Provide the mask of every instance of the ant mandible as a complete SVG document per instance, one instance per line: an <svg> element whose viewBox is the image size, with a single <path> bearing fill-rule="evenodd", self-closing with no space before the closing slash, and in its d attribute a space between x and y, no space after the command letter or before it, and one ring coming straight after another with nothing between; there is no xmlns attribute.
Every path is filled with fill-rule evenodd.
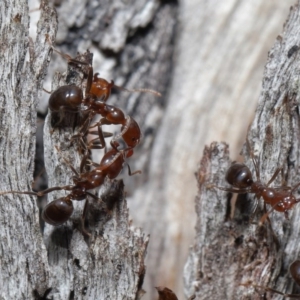
<svg viewBox="0 0 300 300"><path fill-rule="evenodd" d="M104 178L114 179L118 176L122 169L126 158L131 156L132 152L132 149L118 150L112 147L103 157L99 164L91 163L96 168L90 171L83 172L83 169L86 164L88 154L83 157L80 167L80 173L78 173L68 161L67 163L75 175L73 179L74 184L58 187L54 187L38 192L27 191L23 192L19 191L14 191L0 192L0 195L11 194L27 194L41 197L51 192L59 190L71 191L67 196L54 200L44 207L42 214L42 219L49 224L56 226L61 225L67 221L72 214L74 209L73 207L72 200L80 201L86 199L88 195L96 200L100 198L87 191L100 187L104 182ZM128 174L131 176L141 172L139 171L131 172L129 165L128 165Z"/></svg>
<svg viewBox="0 0 300 300"><path fill-rule="evenodd" d="M296 203L300 202L300 199L296 199L293 193L299 186L300 182L293 187L286 187L282 186L280 187L270 188L269 186L275 179L279 173L283 168L277 168L271 178L267 184L262 183L260 177L259 166L250 147L249 142L247 138L247 146L250 152L251 158L254 165L257 180L254 182L252 174L250 170L245 164L239 163L234 163L228 170L225 176L226 181L233 187L228 188L220 187L216 187L224 191L241 194L244 193L254 193L257 199L256 200L254 212L255 212L258 206L258 202L260 197L262 197L266 204L271 205L271 210L265 213L260 220L261 225L273 210L284 213L286 218L288 218L288 212Z"/></svg>
<svg viewBox="0 0 300 300"><path fill-rule="evenodd" d="M255 288L264 289L267 291L273 292L281 295L285 297L294 298L300 299L300 294L285 294L279 291L272 288L267 287L250 283L247 283L239 285L247 287L249 286L253 286ZM296 284L300 285L300 260L296 260L290 265L289 270L291 275L293 279Z"/></svg>

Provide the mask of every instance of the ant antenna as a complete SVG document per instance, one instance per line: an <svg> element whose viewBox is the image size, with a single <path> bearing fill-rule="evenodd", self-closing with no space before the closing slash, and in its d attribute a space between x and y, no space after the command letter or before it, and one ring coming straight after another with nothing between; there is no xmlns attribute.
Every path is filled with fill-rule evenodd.
<svg viewBox="0 0 300 300"><path fill-rule="evenodd" d="M150 93L158 97L160 97L162 96L161 93L158 92L154 90L150 89L143 88L137 89L130 89L115 85L113 81L110 83L112 83L112 87L116 88L116 89L128 92L135 92ZM94 76L94 78L98 78L99 73L95 73Z"/></svg>
<svg viewBox="0 0 300 300"><path fill-rule="evenodd" d="M161 93L158 92L154 90L150 89L143 88L137 89L130 89L122 87L115 85L113 87L120 90L128 92L134 92L149 93L154 95L155 96L160 97L162 96Z"/></svg>

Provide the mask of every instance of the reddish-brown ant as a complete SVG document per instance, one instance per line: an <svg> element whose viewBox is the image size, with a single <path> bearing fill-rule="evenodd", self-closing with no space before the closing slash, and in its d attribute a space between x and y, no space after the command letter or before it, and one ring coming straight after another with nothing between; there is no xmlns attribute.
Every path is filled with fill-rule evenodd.
<svg viewBox="0 0 300 300"><path fill-rule="evenodd" d="M300 294L285 294L279 291L272 288L267 287L250 283L247 283L239 285L247 287L249 286L253 286L255 288L263 289L267 291L273 292L281 295L285 297L294 298L300 299ZM296 284L300 285L300 260L296 260L290 265L289 270L292 277Z"/></svg>
<svg viewBox="0 0 300 300"><path fill-rule="evenodd" d="M296 203L300 202L300 199L296 199L293 193L299 186L300 182L293 187L288 187L284 186L272 188L268 187L275 179L279 173L283 168L277 168L271 178L267 184L262 183L260 177L259 166L250 148L249 142L247 139L247 145L250 151L250 153L255 169L257 181L254 181L252 174L250 170L245 164L239 163L234 163L228 170L225 177L227 182L233 186L229 188L220 187L216 187L220 189L229 192L241 194L244 193L254 193L257 199L255 205L255 212L258 205L258 201L261 196L264 199L265 203L271 205L271 210L265 213L261 219L259 223L263 223L268 216L271 211L274 210L281 212L284 212L286 218L288 218L288 212Z"/></svg>
<svg viewBox="0 0 300 300"><path fill-rule="evenodd" d="M87 120L79 131L79 134L74 136L73 139L77 137L82 137L86 131L93 117L97 114L102 116L101 120L91 127L98 127L98 131L100 142L104 148L105 142L101 130L101 125L122 125L121 132L116 138L122 137L127 146L127 147L134 148L139 143L141 135L140 129L136 121L130 116L125 116L121 109L111 105L106 104L106 102L109 97L113 87L126 91L133 92L146 92L161 96L159 92L147 89L133 89L131 90L115 85L113 81L109 82L102 78L98 77L98 73L93 74L93 67L87 63L76 60L65 54L63 54L54 49L54 50L67 59L69 64L84 65L88 66L87 84L84 97L82 91L79 87L72 85L62 86L52 93L49 99L49 109L56 112L62 112L66 111L71 112L88 111L90 114ZM113 142L111 146L115 146Z"/></svg>
<svg viewBox="0 0 300 300"><path fill-rule="evenodd" d="M89 129L96 127L98 128L98 131L91 134L97 134L101 144L103 148L105 145L104 137L101 129L103 125L122 125L120 133L112 140L111 144L114 148L115 140L121 137L129 148L134 148L139 144L141 136L141 132L138 124L133 118L129 116L125 116L123 112L118 108L107 104L101 101L93 101L89 106L90 114L79 132L79 134L72 137L75 138L81 135L89 125L91 121L96 114L100 114L103 118L102 118L96 123L88 128Z"/></svg>
<svg viewBox="0 0 300 300"><path fill-rule="evenodd" d="M90 163L96 168L87 172L83 172L83 168L86 163L88 154L82 160L79 173L68 163L69 167L71 168L75 175L73 179L74 184L60 187L54 187L38 192L34 192L28 191L24 192L18 191L14 191L0 192L0 195L11 194L27 194L41 197L51 192L59 190L71 191L67 196L54 200L44 207L42 214L43 219L48 223L55 226L61 225L69 219L73 212L73 205L71 200L76 200L80 201L85 199L89 196L97 200L99 198L87 191L99 187L103 184L106 177L113 179L117 177L121 171L125 162L125 158L131 156L132 152L132 149L118 150L112 147L104 156L100 162L100 164ZM128 172L130 176L141 172L137 171L132 173L128 164Z"/></svg>

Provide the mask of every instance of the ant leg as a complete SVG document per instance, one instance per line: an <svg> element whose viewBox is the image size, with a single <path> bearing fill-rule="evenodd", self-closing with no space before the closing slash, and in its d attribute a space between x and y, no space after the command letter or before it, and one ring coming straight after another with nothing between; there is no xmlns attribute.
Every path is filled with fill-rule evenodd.
<svg viewBox="0 0 300 300"><path fill-rule="evenodd" d="M71 189L75 186L71 185L66 185L68 186L59 187L55 187L49 188L45 190L38 192L35 194L39 197L44 196L44 195L57 190L73 190Z"/></svg>
<svg viewBox="0 0 300 300"><path fill-rule="evenodd" d="M101 145L101 143L98 138L95 139L89 142L88 147L89 150L98 149L103 149L107 146L106 145L102 146L104 145Z"/></svg>
<svg viewBox="0 0 300 300"><path fill-rule="evenodd" d="M85 92L86 96L90 93L91 88L93 81L93 68L89 63L80 61L70 57L67 59L69 64L81 65L85 65L88 66L88 70L87 83Z"/></svg>
<svg viewBox="0 0 300 300"><path fill-rule="evenodd" d="M112 214L111 213L107 208L107 206L105 202L100 198L95 195L91 194L93 193L87 192L87 194L95 200L98 201L100 200L105 206L105 210L108 214Z"/></svg>
<svg viewBox="0 0 300 300"><path fill-rule="evenodd" d="M250 192L252 190L249 188L237 188L231 187L227 188L218 186L213 184L209 184L206 186L208 189L215 188L220 189L220 190L233 193L241 194L245 194Z"/></svg>
<svg viewBox="0 0 300 300"><path fill-rule="evenodd" d="M38 192L24 191L26 192L16 191L12 191L0 192L0 195L13 194L24 194L36 196L41 197L53 191L60 190L70 190L74 187L71 185L67 185L69 186L58 187L54 187Z"/></svg>
<svg viewBox="0 0 300 300"><path fill-rule="evenodd" d="M271 209L264 214L261 218L259 222L259 226L263 226L262 225L267 218L268 218L270 213L274 211L274 210L273 206Z"/></svg>
<svg viewBox="0 0 300 300"><path fill-rule="evenodd" d="M36 192L32 192L28 191L28 192L15 191L11 190L13 191L0 192L0 195L13 194L24 194L38 196L38 193Z"/></svg>
<svg viewBox="0 0 300 300"><path fill-rule="evenodd" d="M95 168L100 167L100 164L98 164L90 160L88 160L88 165L90 166L97 167Z"/></svg>
<svg viewBox="0 0 300 300"><path fill-rule="evenodd" d="M88 131L87 133L94 135L97 135L98 137L92 141L99 139L99 143L102 147L98 149L102 149L105 148L106 144L105 139L106 137L110 137L114 135L112 133L104 132L102 130L102 125L109 125L113 124L110 122L106 122L103 120L106 120L103 118L98 122L88 128L89 130L92 128L97 127L97 131Z"/></svg>
<svg viewBox="0 0 300 300"><path fill-rule="evenodd" d="M277 168L274 173L270 180L268 181L267 186L268 187L276 178L278 176L279 172L282 172L283 168L281 167L279 168Z"/></svg>
<svg viewBox="0 0 300 300"><path fill-rule="evenodd" d="M264 221L268 218L269 214L273 212L275 208L281 200L277 202L271 207L271 209L264 214L261 218L259 222L259 225L262 225Z"/></svg>
<svg viewBox="0 0 300 300"><path fill-rule="evenodd" d="M284 210L284 215L287 220L289 220L289 215L287 209L285 212Z"/></svg>
<svg viewBox="0 0 300 300"><path fill-rule="evenodd" d="M83 124L78 131L78 133L72 136L70 140L71 144L72 144L74 140L78 139L82 139L83 141L83 137L86 136L87 133L89 129L89 126L91 122L95 115L95 113L93 112L91 112Z"/></svg>
<svg viewBox="0 0 300 300"><path fill-rule="evenodd" d="M90 155L89 153L86 153L83 157L80 164L80 173L83 173L84 166L86 165L87 160ZM79 176L78 174L77 176Z"/></svg>
<svg viewBox="0 0 300 300"><path fill-rule="evenodd" d="M262 289L263 289L270 292L276 293L285 297L294 298L300 299L298 298L300 298L300 294L286 294L272 288L264 286L254 284L250 283L246 283L244 284L240 284L240 286L248 287L251 286L255 288Z"/></svg>
<svg viewBox="0 0 300 300"><path fill-rule="evenodd" d="M68 165L75 175L79 177L80 176L79 174L67 159L61 155L61 151L60 151L59 147L55 146L55 147L57 151L63 159L67 165Z"/></svg>
<svg viewBox="0 0 300 300"><path fill-rule="evenodd" d="M86 88L85 93L86 95L90 93L91 88L93 80L93 67L90 65L89 64L88 74Z"/></svg>
<svg viewBox="0 0 300 300"><path fill-rule="evenodd" d="M281 295L286 296L288 295L281 292L271 288L264 286L254 284L250 283L246 283L244 284L240 284L240 286L248 287L251 286L255 288L261 289L265 289L264 290L280 294Z"/></svg>
<svg viewBox="0 0 300 300"><path fill-rule="evenodd" d="M83 211L81 219L81 231L84 236L88 238L90 238L91 234L86 230L85 225L85 221L88 209L88 205L89 205L88 199L86 199L86 200Z"/></svg>
<svg viewBox="0 0 300 300"><path fill-rule="evenodd" d="M128 163L126 163L126 164L128 168L128 175L131 176L135 175L136 174L141 174L142 173L141 170L139 170L132 172L130 167Z"/></svg>
<svg viewBox="0 0 300 300"><path fill-rule="evenodd" d="M101 129L102 133L101 132L102 138L98 137L94 139L89 142L89 145L97 144L101 145L96 147L98 148L94 148L96 149L102 149L106 146L105 139L105 138L114 136L112 135L114 134L107 132L103 132ZM98 135L99 137L99 132L97 131L89 131L88 133L92 135ZM89 147L91 146L87 146Z"/></svg>
<svg viewBox="0 0 300 300"><path fill-rule="evenodd" d="M114 150L119 151L119 149L117 148L119 145L119 143L113 138L110 143L111 146Z"/></svg>
<svg viewBox="0 0 300 300"><path fill-rule="evenodd" d="M72 58L72 57L67 54L63 53L58 50L53 46L51 45L53 51L60 55L65 59L68 61L73 59Z"/></svg>
<svg viewBox="0 0 300 300"><path fill-rule="evenodd" d="M99 140L102 146L105 147L106 145L104 138L105 138L104 134L102 130L102 126L98 125L98 134Z"/></svg>
<svg viewBox="0 0 300 300"><path fill-rule="evenodd" d="M259 163L254 156L254 154L250 146L250 143L247 137L246 139L246 143L248 150L249 150L252 161L255 168L255 169L257 180L261 180L260 179Z"/></svg>
<svg viewBox="0 0 300 300"><path fill-rule="evenodd" d="M49 94L53 93L52 92L47 90L44 88L43 87L43 91Z"/></svg>
<svg viewBox="0 0 300 300"><path fill-rule="evenodd" d="M255 197L255 202L253 211L250 216L249 219L251 224L252 223L253 223L254 216L256 215L258 209L259 199L260 198Z"/></svg>
<svg viewBox="0 0 300 300"><path fill-rule="evenodd" d="M102 200L100 198L93 194L89 192L86 192L87 194L95 200Z"/></svg>

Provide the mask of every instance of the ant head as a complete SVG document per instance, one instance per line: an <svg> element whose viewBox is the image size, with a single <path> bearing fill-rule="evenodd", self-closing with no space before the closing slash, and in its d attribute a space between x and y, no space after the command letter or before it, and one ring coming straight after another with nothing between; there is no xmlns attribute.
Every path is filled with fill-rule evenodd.
<svg viewBox="0 0 300 300"><path fill-rule="evenodd" d="M110 83L104 79L99 77L98 78L99 73L95 73L94 75L92 84L89 92L90 94L95 96L105 102L109 97L111 93L111 90L114 85L114 83L112 80Z"/></svg>
<svg viewBox="0 0 300 300"><path fill-rule="evenodd" d="M47 205L44 208L42 214L42 219L49 224L56 226L61 225L69 219L72 214L74 209L73 206L72 202L69 198L68 196L66 197L60 198L51 202Z"/></svg>
<svg viewBox="0 0 300 300"><path fill-rule="evenodd" d="M228 170L225 177L227 182L233 186L239 188L245 188L250 187L253 182L252 175L249 169L246 165L239 163L234 163Z"/></svg>
<svg viewBox="0 0 300 300"><path fill-rule="evenodd" d="M300 260L297 260L293 262L290 266L290 273L294 280L299 286L300 284Z"/></svg>

